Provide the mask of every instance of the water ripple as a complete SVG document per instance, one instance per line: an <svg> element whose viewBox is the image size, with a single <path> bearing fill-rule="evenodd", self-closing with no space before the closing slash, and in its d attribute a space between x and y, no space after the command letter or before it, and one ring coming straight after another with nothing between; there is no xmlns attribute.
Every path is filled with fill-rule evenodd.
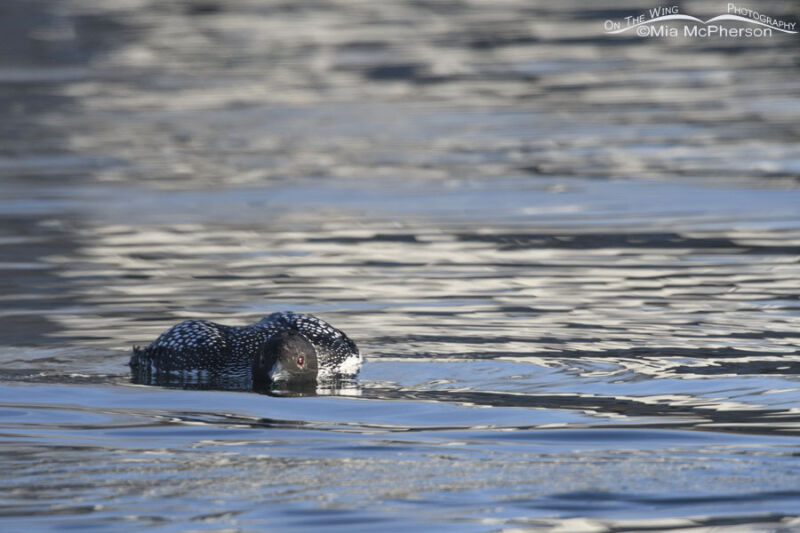
<svg viewBox="0 0 800 533"><path fill-rule="evenodd" d="M0 11L0 220L0 452L3 527L8 530L113 528L326 530L495 529L629 531L701 528L772 530L797 528L800 337L800 166L797 40L787 34L759 40L642 39L604 34L603 20L630 17L655 6L624 0L613 8L510 0L499 5L452 1L350 2L97 1L37 2L6 0ZM131 382L127 366L132 344L145 344L176 322L192 317L240 325L286 309L318 314L355 338L368 360L357 382L256 395L228 381L167 380L152 388ZM784 2L762 2L758 10L789 21ZM699 0L686 13L707 20L719 8Z"/></svg>

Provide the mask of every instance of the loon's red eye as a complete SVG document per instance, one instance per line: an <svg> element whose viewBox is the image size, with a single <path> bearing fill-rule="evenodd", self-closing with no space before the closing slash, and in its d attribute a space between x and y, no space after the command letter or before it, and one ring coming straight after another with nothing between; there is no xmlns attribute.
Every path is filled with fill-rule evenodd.
<svg viewBox="0 0 800 533"><path fill-rule="evenodd" d="M297 361L298 366L301 366L301 368L304 364L304 357L305 356L302 355L298 356L296 361Z"/></svg>

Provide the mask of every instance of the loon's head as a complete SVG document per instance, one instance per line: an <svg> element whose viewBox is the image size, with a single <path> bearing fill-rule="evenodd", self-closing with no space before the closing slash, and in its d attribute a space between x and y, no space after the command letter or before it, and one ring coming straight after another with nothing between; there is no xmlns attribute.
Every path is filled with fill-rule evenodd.
<svg viewBox="0 0 800 533"><path fill-rule="evenodd" d="M317 351L313 344L303 335L297 331L287 330L273 335L265 344L263 349L253 363L253 377L255 385L262 385L278 381L312 381L317 378L318 368L318 360Z"/></svg>

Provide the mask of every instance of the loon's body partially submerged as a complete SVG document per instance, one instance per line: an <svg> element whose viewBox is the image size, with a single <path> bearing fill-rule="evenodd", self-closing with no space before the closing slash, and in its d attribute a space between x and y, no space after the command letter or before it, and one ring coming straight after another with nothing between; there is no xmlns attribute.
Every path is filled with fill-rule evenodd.
<svg viewBox="0 0 800 533"><path fill-rule="evenodd" d="M175 377L186 380L188 376L194 376L198 382L207 377L215 381L226 380L236 383L236 388L261 388L276 382L312 381L355 376L360 369L362 358L355 343L341 331L312 315L287 312L272 314L249 326L227 326L203 320L189 320L176 325L163 333L146 348L135 348L130 363L134 373L134 380L141 383L159 382L155 377L169 376L173 381Z"/></svg>

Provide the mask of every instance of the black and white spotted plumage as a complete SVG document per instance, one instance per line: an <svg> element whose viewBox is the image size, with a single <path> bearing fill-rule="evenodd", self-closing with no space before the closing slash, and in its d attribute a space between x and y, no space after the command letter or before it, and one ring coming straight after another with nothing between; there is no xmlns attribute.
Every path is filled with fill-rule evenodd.
<svg viewBox="0 0 800 533"><path fill-rule="evenodd" d="M195 373L199 375L228 376L234 379L252 380L253 363L271 337L280 332L296 332L309 341L316 351L319 366L318 379L354 376L360 369L362 358L355 343L342 332L324 321L311 315L291 312L274 313L251 325L245 326L227 326L204 320L191 320L180 323L167 330L146 348L135 348L130 364L136 373L166 372Z"/></svg>

